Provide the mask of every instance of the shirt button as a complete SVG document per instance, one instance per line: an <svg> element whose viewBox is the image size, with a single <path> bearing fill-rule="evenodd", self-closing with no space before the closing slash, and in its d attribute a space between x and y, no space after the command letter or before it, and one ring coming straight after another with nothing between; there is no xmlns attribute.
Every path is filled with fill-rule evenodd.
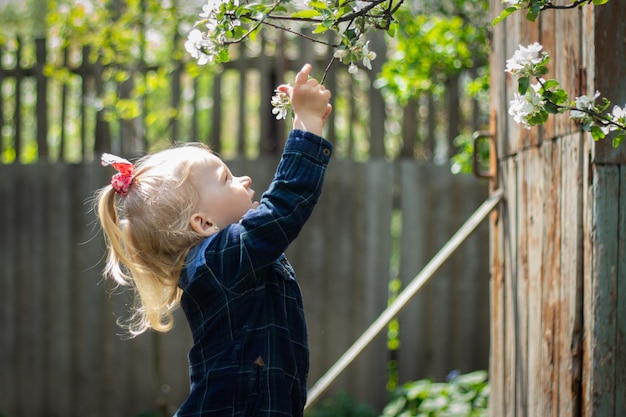
<svg viewBox="0 0 626 417"><path fill-rule="evenodd" d="M323 154L326 156L330 156L331 152L329 148L324 148L323 150Z"/></svg>

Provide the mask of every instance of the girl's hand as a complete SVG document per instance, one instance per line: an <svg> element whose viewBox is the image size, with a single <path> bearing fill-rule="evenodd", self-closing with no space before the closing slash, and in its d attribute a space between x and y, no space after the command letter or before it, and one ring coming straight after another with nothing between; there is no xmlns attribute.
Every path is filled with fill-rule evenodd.
<svg viewBox="0 0 626 417"><path fill-rule="evenodd" d="M321 136L323 127L329 114L331 113L332 107L329 101L331 97L330 91L328 90L316 80L308 77L313 67L307 63L296 76L294 86L282 85L278 87L278 90L285 93L289 96L292 108L295 115L293 122L293 129L305 130Z"/></svg>

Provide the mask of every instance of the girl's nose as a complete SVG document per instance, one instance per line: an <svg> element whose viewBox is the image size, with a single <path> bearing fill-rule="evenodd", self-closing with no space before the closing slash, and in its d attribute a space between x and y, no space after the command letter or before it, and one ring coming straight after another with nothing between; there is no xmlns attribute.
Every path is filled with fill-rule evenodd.
<svg viewBox="0 0 626 417"><path fill-rule="evenodd" d="M249 188L251 185L251 178L248 176L242 176L244 177L239 177L239 181L243 184L244 187Z"/></svg>

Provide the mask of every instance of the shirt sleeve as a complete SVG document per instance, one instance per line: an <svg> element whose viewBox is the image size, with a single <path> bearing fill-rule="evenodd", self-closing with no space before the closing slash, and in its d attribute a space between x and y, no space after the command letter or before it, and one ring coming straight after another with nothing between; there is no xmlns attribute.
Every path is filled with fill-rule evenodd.
<svg viewBox="0 0 626 417"><path fill-rule="evenodd" d="M332 152L332 144L326 140L309 132L294 129L289 135L274 177L268 189L262 196L258 207L247 212L239 223L231 225L218 233L204 251L204 260L222 284L233 289L248 285L257 280L257 272L275 261L298 235L311 213L320 196L325 174Z"/></svg>

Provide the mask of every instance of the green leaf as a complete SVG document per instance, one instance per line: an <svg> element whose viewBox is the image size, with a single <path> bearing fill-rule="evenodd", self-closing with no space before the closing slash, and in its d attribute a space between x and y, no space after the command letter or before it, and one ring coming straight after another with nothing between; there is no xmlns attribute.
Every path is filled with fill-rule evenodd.
<svg viewBox="0 0 626 417"><path fill-rule="evenodd" d="M257 38L257 36L261 29L261 26L258 26L256 29L251 32L250 31L249 37L250 35L250 39L253 43Z"/></svg>
<svg viewBox="0 0 626 417"><path fill-rule="evenodd" d="M313 9L310 9L306 10L302 10L293 14L292 17L299 18L308 19L320 16L320 12L317 10Z"/></svg>
<svg viewBox="0 0 626 417"><path fill-rule="evenodd" d="M597 105L596 107L598 112L604 112L610 105L610 101L605 97L603 97L602 100L602 104Z"/></svg>
<svg viewBox="0 0 626 417"><path fill-rule="evenodd" d="M596 141L605 137L605 135L599 126L595 125L594 124L591 128L591 132L592 138Z"/></svg>
<svg viewBox="0 0 626 417"><path fill-rule="evenodd" d="M559 82L553 79L551 79L544 82L543 85L546 90L556 86L560 85Z"/></svg>
<svg viewBox="0 0 626 417"><path fill-rule="evenodd" d="M608 3L609 0L593 0L593 4L596 5L600 5Z"/></svg>
<svg viewBox="0 0 626 417"><path fill-rule="evenodd" d="M220 63L225 63L229 61L229 52L228 48L223 48L219 53L217 57L217 61Z"/></svg>
<svg viewBox="0 0 626 417"><path fill-rule="evenodd" d="M500 15L495 18L492 22L492 26L494 26L505 19L510 15L519 9L519 5L518 7L509 7L503 10Z"/></svg>
<svg viewBox="0 0 626 417"><path fill-rule="evenodd" d="M312 33L316 34L323 33L330 29L335 23L335 21L333 20L328 19L323 21L315 27L315 28Z"/></svg>
<svg viewBox="0 0 626 417"><path fill-rule="evenodd" d="M553 103L549 102L547 102L544 106L545 109L548 113L553 114L557 114L559 113L559 109L558 106Z"/></svg>
<svg viewBox="0 0 626 417"><path fill-rule="evenodd" d="M626 134L621 134L619 135L618 135L614 138L612 143L614 148L616 148L623 142L625 135Z"/></svg>
<svg viewBox="0 0 626 417"><path fill-rule="evenodd" d="M383 411L383 416L394 417L403 410L407 402L406 397L400 397L386 405Z"/></svg>
<svg viewBox="0 0 626 417"><path fill-rule="evenodd" d="M396 33L397 29L397 24L394 20L394 22L391 22L387 31L390 37L395 38Z"/></svg>
<svg viewBox="0 0 626 417"><path fill-rule="evenodd" d="M549 69L545 66L538 66L535 71L534 75L538 76L547 74L549 71Z"/></svg>
<svg viewBox="0 0 626 417"><path fill-rule="evenodd" d="M454 381L459 384L465 386L473 386L471 387L482 386L488 382L488 373L482 369L477 371L471 372L466 374L457 376Z"/></svg>
<svg viewBox="0 0 626 417"><path fill-rule="evenodd" d="M538 111L533 114L527 118L528 124L532 126L545 123L547 121L549 114L547 111Z"/></svg>
<svg viewBox="0 0 626 417"><path fill-rule="evenodd" d="M320 10L328 9L326 2L313 0L308 3L308 6L311 8L322 9Z"/></svg>
<svg viewBox="0 0 626 417"><path fill-rule="evenodd" d="M527 20L532 21L530 22L535 22L537 17L538 17L538 13L532 12L534 11L529 10L526 16Z"/></svg>
<svg viewBox="0 0 626 417"><path fill-rule="evenodd" d="M520 77L518 81L518 93L521 95L525 95L528 90L530 83L530 81L529 77Z"/></svg>
<svg viewBox="0 0 626 417"><path fill-rule="evenodd" d="M564 89L558 88L553 91L553 101L557 104L561 104L565 103L569 100L567 92Z"/></svg>

